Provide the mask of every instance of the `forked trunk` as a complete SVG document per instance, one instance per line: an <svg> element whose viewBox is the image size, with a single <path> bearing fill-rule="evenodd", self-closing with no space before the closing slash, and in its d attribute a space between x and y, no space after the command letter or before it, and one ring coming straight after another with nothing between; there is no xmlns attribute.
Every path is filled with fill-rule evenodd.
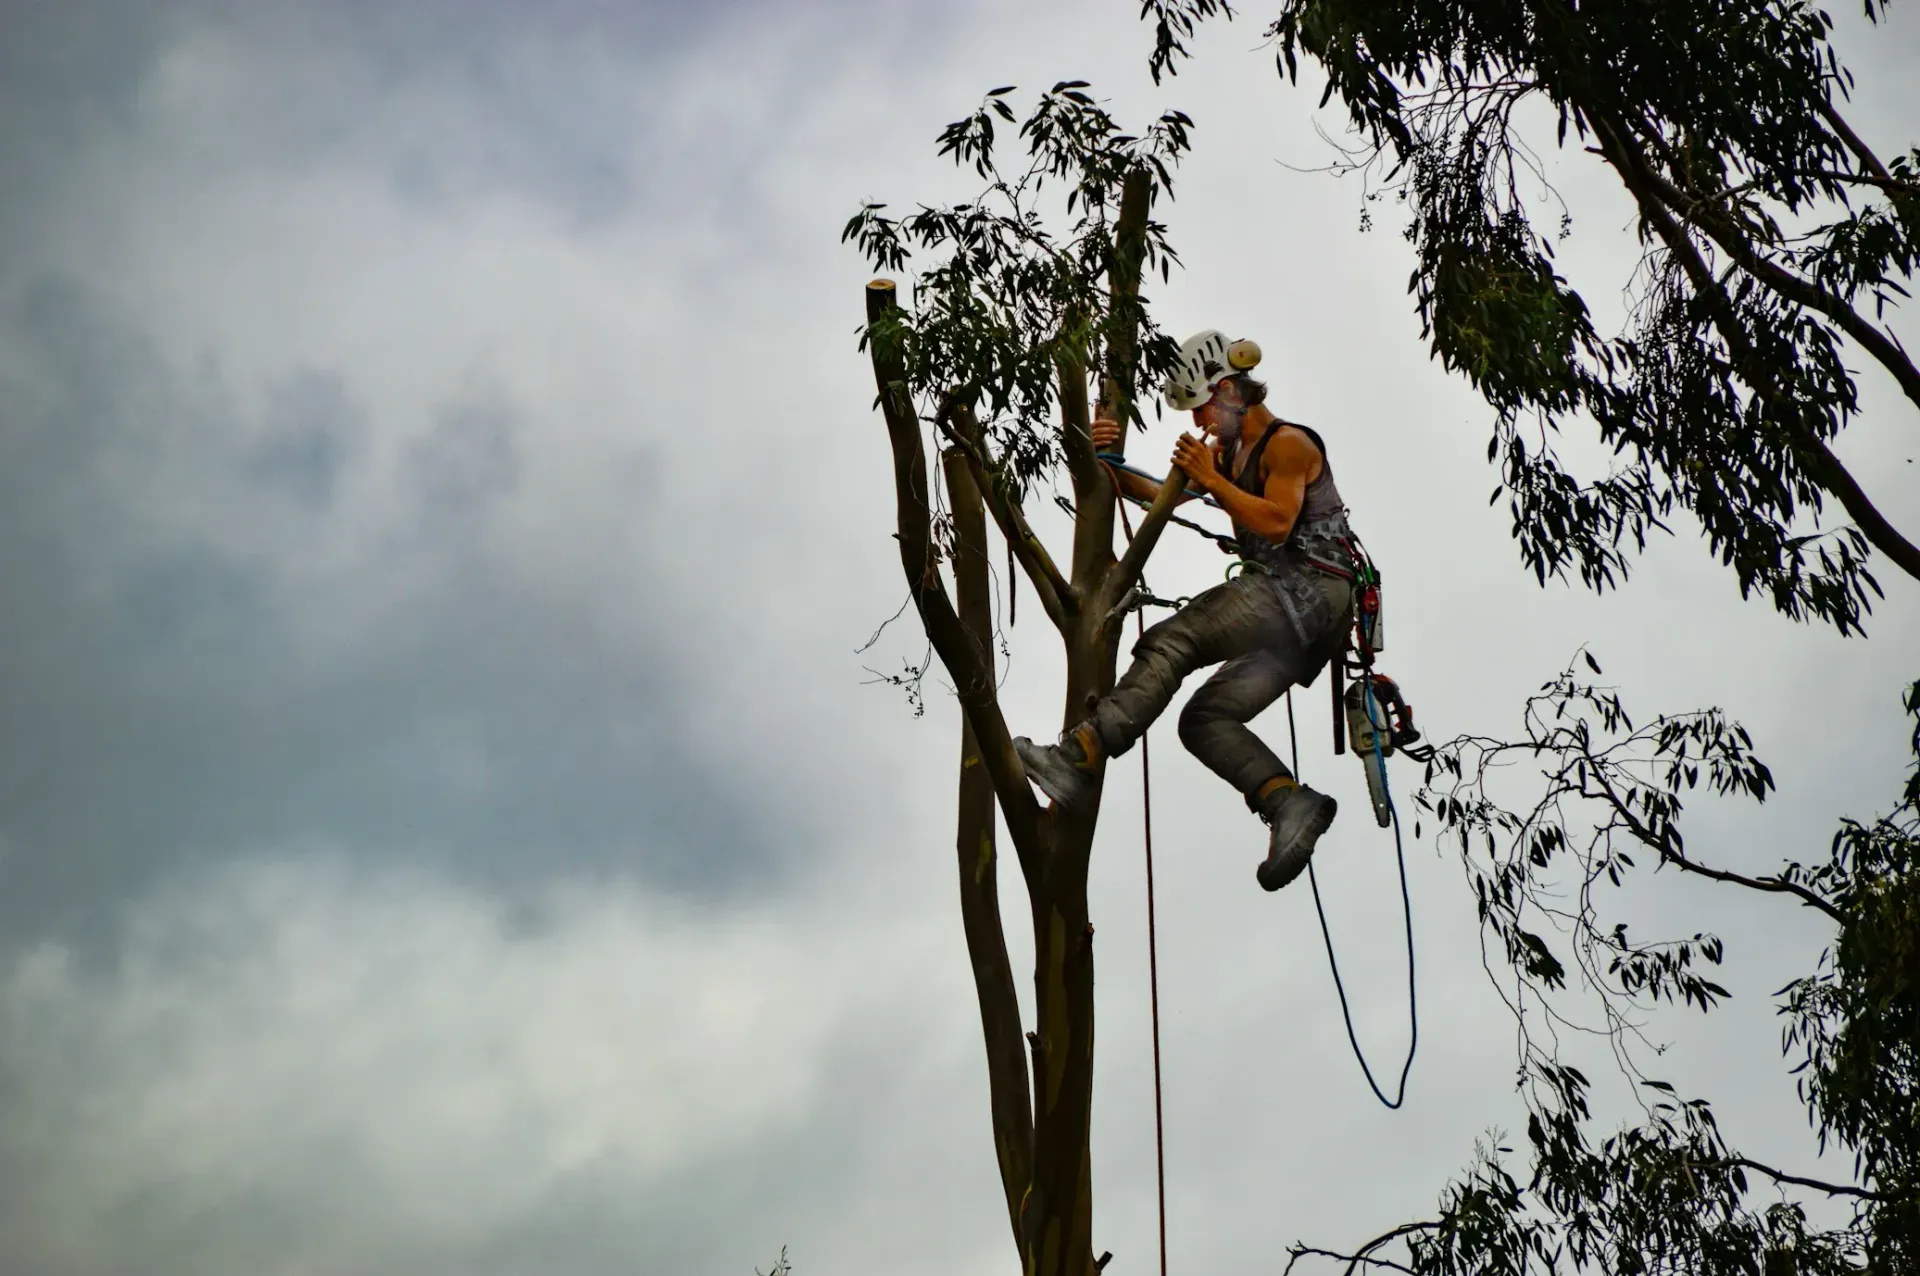
<svg viewBox="0 0 1920 1276"><path fill-rule="evenodd" d="M963 714L956 842L962 915L986 1048L994 1145L1013 1235L1027 1276L1094 1276L1104 1264L1094 1249L1090 1141L1094 1047L1094 957L1086 887L1098 802L1085 814L1038 807L996 699L985 514L990 510L1062 636L1067 668L1063 727L1081 722L1095 698L1112 688L1124 614L1116 605L1134 583L1185 479L1175 471L1121 560L1112 553L1114 490L1089 441L1087 369L1074 363L1060 366L1062 441L1077 503L1070 579L1060 572L994 476L968 404L951 404L944 410L952 446L941 458L953 515L950 601L931 527L931 504L921 427L889 324L896 315L893 283L877 279L867 289L868 340L894 461L898 539L909 591L934 649L952 679ZM998 907L996 804L1015 849L1032 910L1036 1026L1024 1035ZM1123 189L1113 282L1114 297L1135 306L1148 199L1145 179L1133 178ZM1124 421L1132 409L1134 341L1130 334L1109 344L1106 408Z"/></svg>

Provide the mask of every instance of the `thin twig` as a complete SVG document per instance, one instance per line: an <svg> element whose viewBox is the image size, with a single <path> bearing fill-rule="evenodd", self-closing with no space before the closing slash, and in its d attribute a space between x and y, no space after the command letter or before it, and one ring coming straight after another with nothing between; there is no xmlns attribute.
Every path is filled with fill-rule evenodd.
<svg viewBox="0 0 1920 1276"><path fill-rule="evenodd" d="M1315 1247L1296 1244L1289 1249L1290 1259L1281 1276L1288 1276L1301 1258L1310 1256L1327 1258L1346 1263L1349 1276L1365 1264L1410 1273L1413 1269L1396 1261L1374 1257L1374 1251L1416 1232L1437 1230L1441 1224L1437 1221L1428 1220L1407 1223L1396 1227L1367 1242L1352 1254L1341 1253Z"/></svg>
<svg viewBox="0 0 1920 1276"><path fill-rule="evenodd" d="M1847 1196L1878 1201L1888 1201L1901 1199L1895 1195L1858 1187L1832 1183L1780 1171L1746 1157L1732 1157L1722 1163L1727 1166L1736 1166L1757 1171L1776 1181L1814 1189L1832 1196Z"/></svg>

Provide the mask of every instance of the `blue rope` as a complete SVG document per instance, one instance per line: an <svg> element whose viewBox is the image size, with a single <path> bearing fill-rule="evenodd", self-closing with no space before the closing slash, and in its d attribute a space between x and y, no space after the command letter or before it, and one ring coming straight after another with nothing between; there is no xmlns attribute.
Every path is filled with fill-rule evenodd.
<svg viewBox="0 0 1920 1276"><path fill-rule="evenodd" d="M1096 459L1114 468L1147 480L1157 485L1165 482L1163 477L1154 475L1129 464L1120 453L1096 453ZM1189 485L1185 490L1188 495L1216 509L1222 508L1218 500L1201 489Z"/></svg>
<svg viewBox="0 0 1920 1276"><path fill-rule="evenodd" d="M1376 716L1370 682L1364 685L1369 724L1373 726L1373 749L1380 771L1394 834L1405 923L1409 1000L1410 1044L1393 1099L1388 1098L1376 1080L1355 1032L1349 1002L1339 968L1312 861L1308 861L1308 873L1316 910L1350 1046L1374 1095L1388 1110L1398 1110L1404 1103L1408 1078L1417 1048L1418 1036L1415 953L1413 939L1410 896L1400 822L1387 783L1384 755L1380 743L1380 724ZM1292 740L1296 774L1298 770L1298 748L1290 693L1288 697L1289 732Z"/></svg>

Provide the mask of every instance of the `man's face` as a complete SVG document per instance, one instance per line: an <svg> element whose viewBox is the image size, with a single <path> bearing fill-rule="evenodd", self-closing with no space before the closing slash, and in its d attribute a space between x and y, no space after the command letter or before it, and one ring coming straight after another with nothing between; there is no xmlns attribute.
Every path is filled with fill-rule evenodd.
<svg viewBox="0 0 1920 1276"><path fill-rule="evenodd" d="M1236 441L1246 409L1235 386L1228 380L1216 385L1209 400L1193 411L1194 422L1203 434L1225 443Z"/></svg>

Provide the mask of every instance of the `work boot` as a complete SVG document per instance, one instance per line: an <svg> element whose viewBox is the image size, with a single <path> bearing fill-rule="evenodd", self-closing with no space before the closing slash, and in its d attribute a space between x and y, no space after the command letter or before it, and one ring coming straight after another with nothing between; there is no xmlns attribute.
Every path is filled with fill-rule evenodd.
<svg viewBox="0 0 1920 1276"><path fill-rule="evenodd" d="M1261 804L1260 814L1271 828L1268 857L1257 869L1257 880L1266 891L1276 891L1293 881L1307 866L1319 838L1331 825L1337 812L1337 799L1297 784L1291 784L1277 790Z"/></svg>
<svg viewBox="0 0 1920 1276"><path fill-rule="evenodd" d="M1098 765L1105 752L1091 723L1084 723L1074 729L1062 733L1057 744L1040 746L1023 736L1013 739L1014 749L1023 762L1028 776L1046 796L1061 807L1083 811L1092 804Z"/></svg>

